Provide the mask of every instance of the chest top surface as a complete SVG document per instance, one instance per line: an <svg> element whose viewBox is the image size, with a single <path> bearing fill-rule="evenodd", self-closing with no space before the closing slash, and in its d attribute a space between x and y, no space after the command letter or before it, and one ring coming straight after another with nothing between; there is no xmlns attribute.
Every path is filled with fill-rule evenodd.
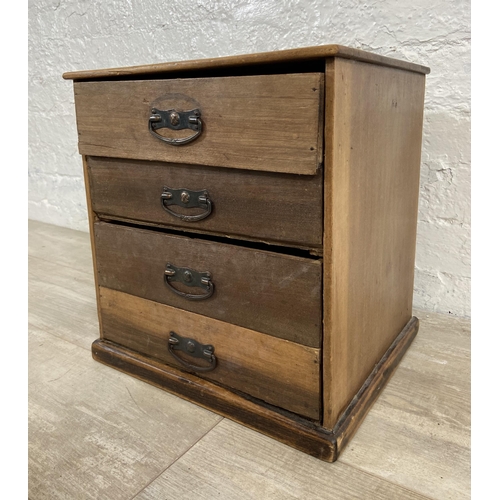
<svg viewBox="0 0 500 500"><path fill-rule="evenodd" d="M326 58L337 57L371 63L389 67L398 68L427 75L431 70L425 66L383 56L357 49L334 44L325 45L258 53L183 61L178 61L135 66L67 72L63 74L63 78L71 80L89 80L128 77L140 78L139 77L201 71L216 68L223 70L248 68L249 72L252 66L264 65L320 61Z"/></svg>

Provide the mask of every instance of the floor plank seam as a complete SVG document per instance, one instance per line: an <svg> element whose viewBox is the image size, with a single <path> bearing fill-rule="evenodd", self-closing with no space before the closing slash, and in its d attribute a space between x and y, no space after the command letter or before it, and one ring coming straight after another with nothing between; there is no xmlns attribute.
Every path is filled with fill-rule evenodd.
<svg viewBox="0 0 500 500"><path fill-rule="evenodd" d="M33 268L37 266L42 263L51 264L57 266L58 269L63 268L80 273L86 277L89 276L93 278L93 271L91 266L90 272L88 269L78 268L74 266L60 263L61 262L50 259L46 259L39 256L32 254L28 254L28 268Z"/></svg>
<svg viewBox="0 0 500 500"><path fill-rule="evenodd" d="M91 296L87 296L83 295L80 291L73 288L57 284L48 283L45 281L33 278L29 278L28 286L40 284L50 285L51 290L56 290L60 291L77 293L80 295L80 299L82 304L91 306L95 306L96 302L95 293L93 288L92 291L94 293L93 297ZM97 318L97 307L95 307L96 315ZM28 300L33 300L32 298Z"/></svg>
<svg viewBox="0 0 500 500"><path fill-rule="evenodd" d="M386 388L388 398L380 398L371 410L364 432L359 432L335 464L312 463L309 456L290 451L292 459L275 469L272 462L283 453L280 443L259 446L258 433L248 438L246 426L228 429L225 424L233 421L213 413L186 419L187 411L149 415L148 411L157 406L145 405L140 388L148 384L136 379L141 386L129 385L123 373L91 360L91 342L100 336L89 233L31 220L29 230L35 233L29 253L29 303L33 308L28 316L29 336L27 340L30 362L30 446L30 478L32 482L28 500L38 496L80 498L84 491L95 491L95 497L115 498L118 490L129 500L148 498L178 498L199 493L227 500L244 497L247 492L243 476L247 471L254 499L293 492L279 487L290 478L296 478L296 486L308 491L313 483L318 485L319 498L330 498L333 486L345 497L426 500L470 498L470 316L456 316L416 308L413 313L421 319L421 330ZM161 434L168 448L166 456L162 441L150 447L150 440L158 439L158 424L163 428L166 417L184 431ZM108 383L112 390L116 389L116 412L104 416L106 394L99 385ZM208 474L195 491L187 491L186 482L192 480L191 469L194 463ZM88 464L102 464L102 485L86 473ZM127 425L138 420L142 419L141 434L122 436ZM117 466L128 479L123 485L115 470ZM91 376L92 384L82 384L80 375ZM392 435L390 452L380 453L389 446L386 436ZM248 448L254 437L258 446ZM253 474L262 476L262 480L254 481ZM212 455L220 455L220 461L214 461ZM149 385L155 392L161 389ZM68 263L57 262L58 257Z"/></svg>
<svg viewBox="0 0 500 500"><path fill-rule="evenodd" d="M74 266L69 266L65 264L61 264L61 262L54 260L45 259L42 257L28 253L28 257L45 262L49 264L56 264L60 267L66 267L64 268L75 270ZM85 271L79 268L76 269L78 271L82 273L83 274L87 274L91 276L94 274L91 267L91 271ZM29 268L29 264L28 262L28 266Z"/></svg>
<svg viewBox="0 0 500 500"><path fill-rule="evenodd" d="M340 463L353 469L357 471L382 481L388 484L391 484L403 490L420 496L422 500L426 499L429 500L441 500L437 498L430 497L418 491L414 490L402 485L395 482L391 481L384 477L365 470L342 459L342 456L337 459L337 463Z"/></svg>
<svg viewBox="0 0 500 500"><path fill-rule="evenodd" d="M58 260L46 259L34 254L29 252L28 257L34 258L40 261L45 262L52 264L56 264L60 267L62 267L70 269L75 270L75 267L70 265L63 264L59 261ZM85 271L79 268L77 269L76 270L85 274L93 275L93 274L92 266L90 271ZM90 253L90 248L89 250L89 255Z"/></svg>
<svg viewBox="0 0 500 500"><path fill-rule="evenodd" d="M35 278L29 278L28 288L33 284L33 285L37 284L48 285L54 290L55 289L62 290L66 292L72 292L79 293L81 301L86 303L90 305L94 305L96 301L95 296L95 292L93 297L89 296L82 295L80 291L74 288L56 284L46 282L46 281ZM91 290L94 292L94 289ZM97 312L97 306L96 309Z"/></svg>
<svg viewBox="0 0 500 500"><path fill-rule="evenodd" d="M89 347L83 347L77 343L60 336L55 333L50 331L45 327L41 327L32 323L28 321L28 328L32 328L43 332L64 342L66 342L79 348L89 352L90 356L91 350L92 341L89 341ZM94 339L100 336L98 330L94 338Z"/></svg>
<svg viewBox="0 0 500 500"><path fill-rule="evenodd" d="M134 500L139 494L147 488L163 474L170 468L179 460L183 457L195 446L202 440L217 426L224 420L224 417L220 417L222 418L217 422L209 429L198 439L181 454L170 464L152 479L142 488L135 494L129 500Z"/></svg>

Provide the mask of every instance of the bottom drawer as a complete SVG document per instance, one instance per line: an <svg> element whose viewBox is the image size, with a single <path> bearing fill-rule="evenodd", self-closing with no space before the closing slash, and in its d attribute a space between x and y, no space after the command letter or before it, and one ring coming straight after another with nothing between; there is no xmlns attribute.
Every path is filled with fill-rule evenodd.
<svg viewBox="0 0 500 500"><path fill-rule="evenodd" d="M319 349L309 347L169 306L106 288L100 287L100 308L103 338L182 369L187 369L173 357L177 356L190 364L204 367L211 366L208 361L192 357L177 350L170 352L169 347L170 332L199 343L213 346L217 366L211 371L196 373L200 376L246 393L274 405L315 420L320 419L320 376Z"/></svg>

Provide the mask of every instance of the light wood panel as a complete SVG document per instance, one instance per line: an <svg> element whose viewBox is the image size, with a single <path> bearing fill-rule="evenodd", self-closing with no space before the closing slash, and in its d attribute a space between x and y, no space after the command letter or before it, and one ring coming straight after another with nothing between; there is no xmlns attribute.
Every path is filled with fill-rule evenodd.
<svg viewBox="0 0 500 500"><path fill-rule="evenodd" d="M108 297L107 307L99 307L107 332L93 347L95 358L125 371L142 363L143 380L154 378L158 369L166 386L174 379L168 368L147 367L148 356L169 363L173 361L167 350L167 331L160 329L163 315L180 329L206 327L214 339L193 337L201 342L222 345L223 367L202 376L276 406L277 414L295 413L321 424L319 450L316 433L306 433L314 455L332 461L346 445L416 333L418 322L411 314L415 247L425 68L337 46L222 60L201 61L66 75L77 79L74 84L80 153L99 157L128 160L158 173L166 165L201 175L204 166L236 179L235 170L266 179L267 194L279 208L266 204L279 222L288 220L295 231L307 225L307 215L318 223L318 202L324 201L322 249L317 226L312 240L304 230L302 240L292 237L271 219L260 218L257 229L238 215L238 197L252 201L251 191L243 194L219 177L215 183L234 204L223 209L237 218L229 225L227 218L206 233L196 229L191 237L175 236L170 228L162 229L154 211L140 212L154 198L138 194L134 184L148 188L147 178L130 168L95 183L106 197L110 187L130 175L125 190L101 210L107 222L98 222L89 208L99 297ZM176 148L151 136L148 126L151 109L201 110L204 131L197 140ZM173 292L164 281L165 263L211 273L216 292L206 300L190 302ZM292 214L279 203L292 193L280 192L279 175L294 176L296 182L324 175L324 196L315 196L316 210L304 211L308 193L302 192ZM246 239L228 244L208 234L212 232ZM287 243L287 248L265 249L254 241ZM173 137L186 137L191 131L174 132L163 128L158 134ZM149 230L118 223L132 221L150 225ZM121 200L134 201L136 208L129 213ZM178 380L177 386L192 391L191 382ZM89 172L85 167L87 194L90 207ZM267 195L257 184L261 204ZM137 356L126 354L120 345L131 349ZM189 287L173 285L184 292L193 292ZM295 420L288 414L288 422L292 428ZM324 261L311 257L324 254Z"/></svg>
<svg viewBox="0 0 500 500"><path fill-rule="evenodd" d="M128 67L67 72L63 74L63 78L76 80L85 79L92 79L149 75L175 74L179 72L228 68L248 67L247 72L252 73L252 67L284 62L293 63L298 63L308 60L322 59L332 57L337 57L373 63L390 67L395 67L424 74L430 73L430 69L425 66L387 57L357 49L334 44L311 47L307 47L278 51L193 60L161 63Z"/></svg>
<svg viewBox="0 0 500 500"><path fill-rule="evenodd" d="M91 246L94 279L96 294L96 298L97 312L99 319L100 331L101 329L101 325L100 316L101 312L99 303L98 282L98 276L96 255L95 242L95 236L94 225L98 218L92 208L92 203L90 185L89 170L87 164L87 159L84 155L83 160L83 168L85 188L87 208L87 212L89 224L89 231Z"/></svg>
<svg viewBox="0 0 500 500"><path fill-rule="evenodd" d="M229 421L225 420L219 424L201 441L141 492L134 500L163 500L167 498L177 498L203 500L212 500L216 498L222 500L262 500L266 499L281 500L367 500L424 500L426 497L355 467L337 462L332 465L317 460Z"/></svg>
<svg viewBox="0 0 500 500"><path fill-rule="evenodd" d="M470 498L471 478L470 468L471 460L471 391L470 319L416 311L421 319L420 331L394 375L351 442L340 456L339 461L372 473L437 500L464 500Z"/></svg>
<svg viewBox="0 0 500 500"><path fill-rule="evenodd" d="M128 500L171 464L220 421L221 417L93 361L88 348L83 349L30 325L29 330L29 402L28 493L30 499L51 500L98 498L104 500ZM59 314L53 313L54 321L60 321L67 311L61 310ZM95 336L95 332L89 332L89 336Z"/></svg>
<svg viewBox="0 0 500 500"><path fill-rule="evenodd" d="M331 432L326 432L314 422L289 411L275 407L246 394L235 391L164 363L110 341L97 339L92 345L92 354L95 360L112 367L155 386L208 409L212 410L237 422L323 460L330 462L334 460L336 455L336 448Z"/></svg>
<svg viewBox="0 0 500 500"><path fill-rule="evenodd" d="M164 333L157 338L156 329L151 336L151 328L143 318L150 317L139 308L139 316L131 329L126 320L130 313L110 302L110 318L103 313L103 318L111 330L111 335L117 336L95 341L92 346L93 357L97 360L210 409L292 446L313 456L329 462L336 460L340 451L345 448L369 409L388 380L416 334L418 327L418 320L414 317L395 340L382 359L375 367L364 385L358 392L332 432L319 427L317 422L312 422L292 413L283 410L283 403L279 407L266 405L261 399L249 400L248 396L237 394L199 378L198 373L190 375L165 365L155 359L164 360L168 363L174 363L173 359L166 354L168 338ZM220 365L207 377L216 380L222 375L239 383L247 371L246 366L240 369L237 364L248 364L246 357L240 358L241 351L231 343L233 329L230 325L222 324L217 333L230 331L226 338L217 339L225 344L229 338L229 357L239 358L237 362L230 361L219 371ZM243 380L243 388L265 385L261 382L260 361L256 361L256 374L250 375L257 380ZM287 352L289 346L285 345L272 355L268 362L272 371L280 357L279 352ZM256 354L257 359L262 357L262 347L269 349L267 341L259 333L257 339L265 343ZM281 388L279 378L273 384L278 392L287 394L287 388ZM301 360L297 359L297 376L303 369L300 365ZM165 309L166 313L176 316L175 310ZM295 355L291 353L288 362L294 363ZM239 335L243 342L250 336ZM197 329L196 317L191 324ZM120 301L123 294L117 294ZM283 369L279 366L278 371L282 373ZM297 389L301 390L298 382Z"/></svg>
<svg viewBox="0 0 500 500"><path fill-rule="evenodd" d="M212 413L93 361L87 348L80 349L51 335L33 336L40 328L30 328L29 389L30 446L29 451L29 497L35 499L83 498L130 499L142 490L138 498L144 500L185 497L200 499L267 498L350 499L464 499L470 497L470 321L450 316L414 311L420 319L420 331L395 373L350 443L334 465L323 462L227 420L213 429L187 453L181 456L197 440L219 420L210 420ZM60 325L74 326L78 335L85 336L85 325L96 321L94 308L81 309L78 322L68 307L50 306L43 283L59 285L88 301L93 294L92 273L88 234L30 220L30 276L40 282L39 292L30 297L30 308L45 309L45 324L56 334ZM70 272L78 263L88 278L83 280ZM49 265L46 259L52 256L72 265ZM97 337L97 325L87 331L88 344Z"/></svg>
<svg viewBox="0 0 500 500"><path fill-rule="evenodd" d="M322 266L320 261L238 246L168 234L150 230L133 228L100 222L95 224L97 265L99 285L176 307L312 347L319 347L321 342L321 280ZM199 272L211 272L214 292L210 298L201 300L189 300L176 294L165 284L164 273L167 262L178 267L187 267ZM171 287L194 294L202 294L204 290L187 287L177 281Z"/></svg>
<svg viewBox="0 0 500 500"><path fill-rule="evenodd" d="M91 269L91 263L87 263L87 272L43 260L30 254L28 262L29 269L28 290L28 321L34 326L75 344L88 350L92 342L99 333L99 325L96 307L95 285ZM85 245L85 249L90 253L90 249ZM88 238L88 234L82 233L84 235Z"/></svg>
<svg viewBox="0 0 500 500"><path fill-rule="evenodd" d="M75 101L80 154L87 155L141 159L300 174L315 175L322 161L322 127L323 75L319 73L247 76L243 77L101 82L74 83ZM149 133L148 125L152 107L162 110L188 111L196 108L200 109L203 131L196 140L180 147L169 145ZM175 136L176 132L182 132L182 136L192 135L193 131L170 131L164 128L158 131L159 135Z"/></svg>
<svg viewBox="0 0 500 500"><path fill-rule="evenodd" d="M67 228L51 225L37 221L28 220L28 254L44 261L55 263L60 266L66 266L85 273L92 272L92 255L89 234L85 232L70 230Z"/></svg>
<svg viewBox="0 0 500 500"><path fill-rule="evenodd" d="M344 59L328 60L325 74L326 86L325 172L324 277L324 426L331 428L388 347L411 317L422 125L424 90L424 77L418 74Z"/></svg>
<svg viewBox="0 0 500 500"><path fill-rule="evenodd" d="M392 375L418 332L419 322L416 317L412 317L411 319L402 331L396 338L387 351L376 365L360 389L351 401L347 408L339 418L333 430L335 436L337 447L337 456L341 453L353 436L372 406Z"/></svg>
<svg viewBox="0 0 500 500"><path fill-rule="evenodd" d="M209 167L200 167L178 164L89 157L87 161L89 168L90 182L93 210L102 217L112 217L140 222L146 222L193 231L270 242L307 247L320 247L322 243L323 190L322 175L310 176L301 176ZM212 212L207 218L194 222L186 222L167 212L161 205L161 196L164 186L175 189L184 188L198 191L206 189L212 204ZM186 215L197 215L205 210L197 208L186 209L180 206L169 206L173 212Z"/></svg>
<svg viewBox="0 0 500 500"><path fill-rule="evenodd" d="M99 325L97 313L94 275L92 271L92 255L89 234L31 220L28 225L29 244L28 271L28 319L31 325L88 350L99 331Z"/></svg>
<svg viewBox="0 0 500 500"><path fill-rule="evenodd" d="M203 344L210 344L214 346L217 363L215 370L196 374L202 377L236 389L277 406L314 419L319 419L320 391L319 350L310 348L216 320L101 287L100 294L103 338L175 366L181 366L168 351L168 340L171 330L183 337L189 337ZM201 360L192 360L192 364L207 366ZM191 358L183 356L186 361L191 362Z"/></svg>

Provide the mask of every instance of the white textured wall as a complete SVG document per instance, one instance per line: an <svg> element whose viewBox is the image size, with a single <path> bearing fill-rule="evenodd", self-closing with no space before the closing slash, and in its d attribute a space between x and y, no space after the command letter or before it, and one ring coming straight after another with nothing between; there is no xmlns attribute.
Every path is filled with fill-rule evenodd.
<svg viewBox="0 0 500 500"><path fill-rule="evenodd" d="M262 0L217 1L203 0L29 0L29 216L34 219L88 231L80 156L77 152L77 139L72 84L60 77L64 71L131 65L248 53L333 43L341 44L430 66L431 70L427 82L415 288L415 305L421 308L461 315L470 315L470 8L467 0L382 0L367 2L355 0L295 0L284 1Z"/></svg>

